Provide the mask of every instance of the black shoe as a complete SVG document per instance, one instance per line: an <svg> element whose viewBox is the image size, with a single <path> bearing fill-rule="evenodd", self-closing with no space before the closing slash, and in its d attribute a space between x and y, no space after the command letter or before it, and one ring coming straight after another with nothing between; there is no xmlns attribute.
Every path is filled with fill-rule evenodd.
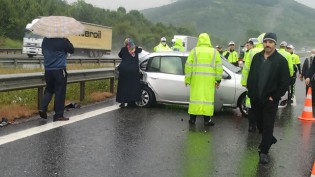
<svg viewBox="0 0 315 177"><path fill-rule="evenodd" d="M248 129L248 132L256 132L256 126L250 125Z"/></svg>
<svg viewBox="0 0 315 177"><path fill-rule="evenodd" d="M272 140L272 144L276 144L277 143L277 139L273 136Z"/></svg>
<svg viewBox="0 0 315 177"><path fill-rule="evenodd" d="M58 117L60 118L55 118L54 117L53 122L60 121L68 121L70 119L66 117Z"/></svg>
<svg viewBox="0 0 315 177"><path fill-rule="evenodd" d="M273 136L272 140L272 144L276 144L277 143L277 139ZM261 143L258 148L261 150Z"/></svg>
<svg viewBox="0 0 315 177"><path fill-rule="evenodd" d="M216 124L212 121L208 121L210 122L204 122L204 126L214 126Z"/></svg>
<svg viewBox="0 0 315 177"><path fill-rule="evenodd" d="M124 103L122 103L118 106L121 108L124 108L128 106Z"/></svg>
<svg viewBox="0 0 315 177"><path fill-rule="evenodd" d="M47 119L47 112L39 110L39 114L41 118L46 119Z"/></svg>
<svg viewBox="0 0 315 177"><path fill-rule="evenodd" d="M260 158L259 162L262 164L266 164L269 163L269 158L267 154L261 153L259 154Z"/></svg>

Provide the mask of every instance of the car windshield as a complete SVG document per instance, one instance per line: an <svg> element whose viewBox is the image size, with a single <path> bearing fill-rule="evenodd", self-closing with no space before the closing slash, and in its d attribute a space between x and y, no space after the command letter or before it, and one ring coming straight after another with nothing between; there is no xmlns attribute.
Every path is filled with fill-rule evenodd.
<svg viewBox="0 0 315 177"><path fill-rule="evenodd" d="M240 73L241 72L241 68L239 67L237 67L232 64L228 62L228 60L221 56L222 60L222 62L223 66L227 67L227 68L235 73Z"/></svg>

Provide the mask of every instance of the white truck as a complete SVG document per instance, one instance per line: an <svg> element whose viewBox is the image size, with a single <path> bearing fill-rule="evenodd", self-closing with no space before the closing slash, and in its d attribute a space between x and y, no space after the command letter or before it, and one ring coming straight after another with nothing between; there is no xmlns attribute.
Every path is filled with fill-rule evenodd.
<svg viewBox="0 0 315 177"><path fill-rule="evenodd" d="M112 28L110 27L94 24L89 23L81 22L85 27L85 31L83 34L72 36L67 37L73 45L75 49L75 53L73 55L87 56L92 57L100 57L109 54L111 50L112 46ZM29 29L39 20L35 18L32 22L26 25L26 30L25 35L23 39L23 49L22 53L26 54L31 57L38 55L42 55L41 46L43 39L43 37L32 33Z"/></svg>
<svg viewBox="0 0 315 177"><path fill-rule="evenodd" d="M33 34L30 30L30 28L40 19L34 19L31 23L27 24L25 30L25 34L23 38L23 48L22 52L23 54L27 54L30 58L37 55L42 55L41 45L43 40L43 37L39 35Z"/></svg>
<svg viewBox="0 0 315 177"><path fill-rule="evenodd" d="M197 37L182 35L174 35L173 39L172 40L173 45L176 40L177 39L181 39L183 43L183 45L185 49L185 51L189 51L193 49L195 46L196 48L196 46L198 39Z"/></svg>

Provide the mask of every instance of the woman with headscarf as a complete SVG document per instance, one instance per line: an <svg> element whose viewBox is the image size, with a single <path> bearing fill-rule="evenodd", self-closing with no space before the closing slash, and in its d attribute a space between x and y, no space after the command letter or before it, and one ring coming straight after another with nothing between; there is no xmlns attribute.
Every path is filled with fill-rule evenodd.
<svg viewBox="0 0 315 177"><path fill-rule="evenodd" d="M124 43L125 46L121 48L121 50L118 55L122 60L119 66L118 65L119 74L116 101L120 103L120 107L127 107L126 103L131 104L131 105L137 101L141 101L140 81L139 64L139 60L138 56L142 51L142 49L136 46L131 38L127 38Z"/></svg>

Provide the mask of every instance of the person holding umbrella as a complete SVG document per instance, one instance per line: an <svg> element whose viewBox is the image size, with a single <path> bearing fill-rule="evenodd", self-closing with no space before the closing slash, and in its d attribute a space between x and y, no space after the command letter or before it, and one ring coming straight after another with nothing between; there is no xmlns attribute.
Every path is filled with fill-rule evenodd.
<svg viewBox="0 0 315 177"><path fill-rule="evenodd" d="M65 37L73 35L80 34L84 31L84 27L81 23L70 17L58 16L50 16L48 17L43 17L34 24L31 29L33 33L38 34L44 36L42 44L42 53L44 56L45 78L46 86L43 98L40 107L39 114L41 118L47 119L47 114L48 106L51 100L53 95L55 95L54 104L54 109L55 113L53 117L53 121L66 121L70 119L64 116L64 111L66 91L67 78L66 63L68 53L74 53L74 48L70 41Z"/></svg>

